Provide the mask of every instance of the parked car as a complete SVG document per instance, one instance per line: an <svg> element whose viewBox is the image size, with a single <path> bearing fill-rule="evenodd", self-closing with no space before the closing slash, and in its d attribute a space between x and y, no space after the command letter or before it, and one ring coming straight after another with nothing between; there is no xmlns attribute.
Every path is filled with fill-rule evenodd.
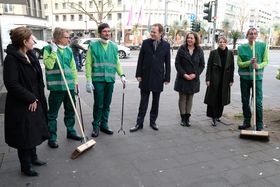
<svg viewBox="0 0 280 187"><path fill-rule="evenodd" d="M33 37L34 42L33 49L37 58L40 59L42 57L43 53L43 48L49 44L47 42L42 40L38 40L37 38Z"/></svg>
<svg viewBox="0 0 280 187"><path fill-rule="evenodd" d="M122 59L127 57L130 56L130 49L127 47L121 45L117 45L118 49L119 58ZM90 43L90 42L98 40L98 38L81 38L78 43L80 44L78 45L80 45L87 50Z"/></svg>

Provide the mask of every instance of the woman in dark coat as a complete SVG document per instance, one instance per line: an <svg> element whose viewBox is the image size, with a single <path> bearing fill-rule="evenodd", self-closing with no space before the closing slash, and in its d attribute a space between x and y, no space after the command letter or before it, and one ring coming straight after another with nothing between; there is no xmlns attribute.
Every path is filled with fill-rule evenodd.
<svg viewBox="0 0 280 187"><path fill-rule="evenodd" d="M39 160L36 153L36 146L40 144L49 137L47 125L47 105L44 93L44 86L42 72L39 62L32 50L34 43L32 33L28 28L22 27L18 27L10 31L10 36L12 43L7 48L7 55L4 61L4 68L3 72L4 78L4 82L7 92L8 90L5 108L5 142L10 146L17 149L22 172L28 176L38 176L38 173L32 169L32 165L45 165L46 163Z"/></svg>
<svg viewBox="0 0 280 187"><path fill-rule="evenodd" d="M216 127L216 123L222 115L224 106L230 103L230 89L233 83L234 71L234 57L232 52L226 47L227 43L227 39L222 35L218 40L219 47L215 50L211 51L209 56L206 75L206 83L207 87L204 104L207 104L207 116L212 118L212 125Z"/></svg>
<svg viewBox="0 0 280 187"><path fill-rule="evenodd" d="M205 66L204 54L203 51L199 45L199 39L197 33L191 32L186 35L186 43L181 46L178 51L175 61L175 65L177 72L177 76L175 82L174 90L179 92L179 107L181 118L181 125L190 127L190 123L189 119L191 115L191 110L192 106L193 96L195 93L199 92L200 88L200 81L199 77L203 70Z"/></svg>

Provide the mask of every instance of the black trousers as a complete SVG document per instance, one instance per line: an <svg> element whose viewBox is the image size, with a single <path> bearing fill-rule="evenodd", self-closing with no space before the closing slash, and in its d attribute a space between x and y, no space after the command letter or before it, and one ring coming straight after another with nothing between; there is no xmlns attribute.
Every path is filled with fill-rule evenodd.
<svg viewBox="0 0 280 187"><path fill-rule="evenodd" d="M140 103L139 110L137 118L137 124L139 125L143 125L144 120L146 113L149 101L149 99L150 91L147 91L141 90L141 98ZM152 106L150 112L150 124L154 124L155 123L158 116L158 111L159 105L160 93L162 92L152 92Z"/></svg>
<svg viewBox="0 0 280 187"><path fill-rule="evenodd" d="M34 161L38 159L36 152L36 147L29 149L20 149L16 150L18 151L18 157L21 165L21 169L23 170L31 168L32 164L32 161Z"/></svg>

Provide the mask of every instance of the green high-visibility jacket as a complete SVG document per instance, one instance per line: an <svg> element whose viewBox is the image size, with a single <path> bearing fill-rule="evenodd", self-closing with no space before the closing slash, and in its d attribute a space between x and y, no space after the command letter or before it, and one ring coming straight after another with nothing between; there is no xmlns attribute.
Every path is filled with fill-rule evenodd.
<svg viewBox="0 0 280 187"><path fill-rule="evenodd" d="M249 44L245 44L238 47L238 61L237 59L238 67L239 67L238 72L241 78L247 80L253 80L253 68L251 64L251 60L253 56L252 46L249 45ZM255 45L255 53L257 60L258 65L258 69L256 69L256 80L262 80L263 76L264 67L268 64L268 53L267 48L265 43L260 42L256 42Z"/></svg>
<svg viewBox="0 0 280 187"><path fill-rule="evenodd" d="M45 74L46 72L47 89L51 91L62 91L67 90L57 63L56 55L57 55L61 64L67 83L70 90L76 89L75 88L77 78L75 62L73 56L72 50L68 47L67 47L63 49L58 48L57 53L51 52L51 47L47 45L44 49L44 52L43 59L46 69Z"/></svg>
<svg viewBox="0 0 280 187"><path fill-rule="evenodd" d="M115 82L115 75L117 71L118 75L122 75L123 73L122 68L121 68L118 56L118 49L116 45L110 41L109 42L108 44L104 44L99 41L95 41L90 44L89 49L87 55L86 70L86 74L87 80L91 80L97 82Z"/></svg>

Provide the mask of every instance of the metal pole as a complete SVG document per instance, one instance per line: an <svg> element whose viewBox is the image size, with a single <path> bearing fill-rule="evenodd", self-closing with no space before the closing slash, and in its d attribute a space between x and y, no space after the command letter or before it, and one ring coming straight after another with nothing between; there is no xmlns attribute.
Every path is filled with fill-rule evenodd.
<svg viewBox="0 0 280 187"><path fill-rule="evenodd" d="M196 15L195 22L197 22L198 12L198 0L196 2Z"/></svg>
<svg viewBox="0 0 280 187"><path fill-rule="evenodd" d="M216 26L217 14L218 4L218 0L215 0L214 4L215 8L214 12L213 27L213 33L212 34L213 36L212 41L213 39L212 44L212 49L216 48L215 47L215 40Z"/></svg>
<svg viewBox="0 0 280 187"><path fill-rule="evenodd" d="M165 12L164 25L166 28L167 24L167 13L168 1L170 0L165 0Z"/></svg>

